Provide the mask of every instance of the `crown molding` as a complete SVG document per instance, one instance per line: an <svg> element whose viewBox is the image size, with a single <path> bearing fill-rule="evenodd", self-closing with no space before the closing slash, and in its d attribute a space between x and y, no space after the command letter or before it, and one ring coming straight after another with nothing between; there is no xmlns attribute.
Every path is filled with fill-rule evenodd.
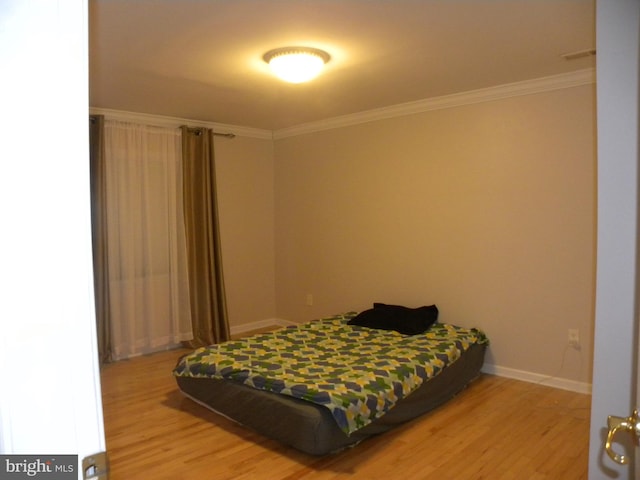
<svg viewBox="0 0 640 480"><path fill-rule="evenodd" d="M272 131L248 127L187 119L182 118L132 112L109 109L90 107L90 114L104 115L107 119L155 126L159 126L171 128L178 128L183 125L188 125L192 127L201 127L213 129L216 133L232 133L240 137L247 137L272 140Z"/></svg>
<svg viewBox="0 0 640 480"><path fill-rule="evenodd" d="M176 128L186 124L190 126L210 128L219 133L232 133L238 136L274 140L343 127L435 110L450 108L497 100L511 97L528 95L591 84L595 83L596 79L595 69L591 68L563 74L545 77L454 94L424 99L356 113L298 125L273 131L248 127L173 117L92 107L90 113L103 115L109 119L143 124Z"/></svg>
<svg viewBox="0 0 640 480"><path fill-rule="evenodd" d="M274 140L331 129L430 111L492 101L517 96L522 96L596 83L595 69L591 68L569 73L545 77L443 96L430 98L361 112L303 124L274 131L273 136Z"/></svg>

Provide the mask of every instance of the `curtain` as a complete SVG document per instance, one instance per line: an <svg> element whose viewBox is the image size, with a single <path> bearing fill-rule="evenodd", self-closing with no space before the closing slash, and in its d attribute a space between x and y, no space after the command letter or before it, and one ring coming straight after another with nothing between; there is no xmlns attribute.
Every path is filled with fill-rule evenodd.
<svg viewBox="0 0 640 480"><path fill-rule="evenodd" d="M111 341L114 360L174 347L192 338L182 197L181 139L180 130L146 126L106 120L104 129L106 166L107 202L107 237L109 266L108 270L111 322Z"/></svg>
<svg viewBox="0 0 640 480"><path fill-rule="evenodd" d="M104 142L104 117L100 115L93 115L89 117L90 137L90 177L91 199L92 236L95 302L97 335L99 358L100 365L110 361L112 357L110 330L108 257L106 238L107 227L106 220L106 172Z"/></svg>
<svg viewBox="0 0 640 480"><path fill-rule="evenodd" d="M184 205L188 260L190 299L191 303L193 338L187 345L193 348L220 342L230 339L222 266L222 256L219 233L213 141L213 133L210 129L182 127L182 154L184 177Z"/></svg>

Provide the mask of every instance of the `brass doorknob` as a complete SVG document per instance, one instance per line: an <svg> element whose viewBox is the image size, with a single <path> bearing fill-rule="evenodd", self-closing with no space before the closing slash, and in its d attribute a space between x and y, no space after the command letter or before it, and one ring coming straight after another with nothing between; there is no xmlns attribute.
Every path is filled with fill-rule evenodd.
<svg viewBox="0 0 640 480"><path fill-rule="evenodd" d="M614 437L618 431L626 431L635 436L634 440L636 441L640 436L640 419L637 409L634 409L632 416L626 417L608 416L607 425L608 423L608 432L605 447L606 452L613 461L620 464L627 464L629 460L627 456L618 454L613 451L612 442Z"/></svg>

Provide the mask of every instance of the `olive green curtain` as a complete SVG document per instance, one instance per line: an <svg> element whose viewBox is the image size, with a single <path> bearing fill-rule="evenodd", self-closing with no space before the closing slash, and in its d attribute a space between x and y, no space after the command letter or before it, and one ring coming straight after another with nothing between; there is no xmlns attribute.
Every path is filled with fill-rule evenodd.
<svg viewBox="0 0 640 480"><path fill-rule="evenodd" d="M108 265L106 201L106 175L104 129L104 117L100 115L91 115L89 119L90 137L90 178L91 200L92 237L96 320L99 359L100 365L112 361L112 352L110 328L109 270Z"/></svg>
<svg viewBox="0 0 640 480"><path fill-rule="evenodd" d="M182 126L183 193L188 265L188 274L192 319L193 341L183 343L192 348L222 342L230 338L222 265L222 257L218 219L213 133L209 128L191 128Z"/></svg>

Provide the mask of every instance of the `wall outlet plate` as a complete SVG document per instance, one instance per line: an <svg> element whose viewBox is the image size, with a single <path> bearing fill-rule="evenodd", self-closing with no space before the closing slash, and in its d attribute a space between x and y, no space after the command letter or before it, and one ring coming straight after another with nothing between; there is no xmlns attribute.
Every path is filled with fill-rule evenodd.
<svg viewBox="0 0 640 480"><path fill-rule="evenodd" d="M579 331L578 329L569 329L568 332L568 341L569 345L575 348L579 348L580 346Z"/></svg>

